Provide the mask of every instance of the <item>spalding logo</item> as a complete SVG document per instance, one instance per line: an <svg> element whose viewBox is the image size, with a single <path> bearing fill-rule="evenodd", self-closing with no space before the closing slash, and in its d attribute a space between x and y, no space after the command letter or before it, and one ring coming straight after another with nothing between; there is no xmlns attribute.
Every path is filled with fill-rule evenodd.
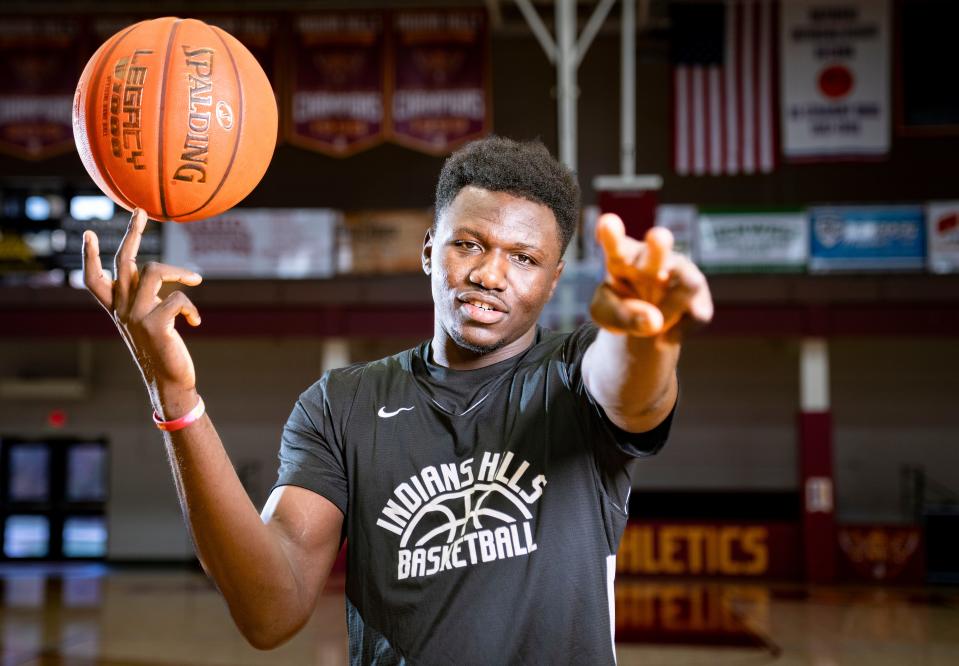
<svg viewBox="0 0 959 666"><path fill-rule="evenodd" d="M232 129L234 118L232 109L228 103L224 101L219 101L216 106L215 111L215 116L218 123L223 129L228 131Z"/></svg>

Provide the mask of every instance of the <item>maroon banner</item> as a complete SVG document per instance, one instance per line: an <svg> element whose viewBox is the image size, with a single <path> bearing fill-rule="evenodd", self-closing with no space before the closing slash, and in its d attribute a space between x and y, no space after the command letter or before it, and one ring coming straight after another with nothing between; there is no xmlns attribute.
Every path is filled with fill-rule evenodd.
<svg viewBox="0 0 959 666"><path fill-rule="evenodd" d="M72 150L74 145L72 126L72 103L77 81L85 63L80 42L80 23L75 17L53 16L20 17L0 15L0 79L3 83L0 94L0 151L23 158L36 160Z"/></svg>
<svg viewBox="0 0 959 666"><path fill-rule="evenodd" d="M732 577L760 577L790 579L800 578L801 572L799 527L791 523L673 523L638 521L630 521L623 535L617 555L617 572L621 574Z"/></svg>
<svg viewBox="0 0 959 666"><path fill-rule="evenodd" d="M394 44L391 74L393 89L389 135L392 141L430 154L445 154L470 140L487 134L491 128L491 107L488 27L485 11L403 11L392 14Z"/></svg>
<svg viewBox="0 0 959 666"><path fill-rule="evenodd" d="M859 526L841 526L838 531L839 553L839 572L842 580L919 585L924 583L923 546L921 530L916 526L863 525Z"/></svg>
<svg viewBox="0 0 959 666"><path fill-rule="evenodd" d="M347 156L380 143L384 138L384 93L386 86L385 44L382 14L371 12L364 13L333 12L295 16L293 30L293 56L290 66L290 84L286 102L287 138L291 143L337 157Z"/></svg>
<svg viewBox="0 0 959 666"><path fill-rule="evenodd" d="M659 198L657 191L647 190L643 191L601 191L597 193L598 203L601 213L615 213L623 220L627 234L637 239L643 239L647 231L655 224L656 212Z"/></svg>

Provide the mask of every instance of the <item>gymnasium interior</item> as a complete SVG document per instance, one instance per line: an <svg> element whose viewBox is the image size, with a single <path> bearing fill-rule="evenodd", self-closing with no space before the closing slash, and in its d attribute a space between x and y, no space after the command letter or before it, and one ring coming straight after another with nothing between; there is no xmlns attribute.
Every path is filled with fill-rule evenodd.
<svg viewBox="0 0 959 666"><path fill-rule="evenodd" d="M433 335L433 301L420 256L440 168L453 150L488 134L542 142L577 178L583 196L579 231L565 254L566 270L539 324L566 331L585 321L605 264L593 234L600 213L617 212L634 238L663 225L706 276L715 306L713 321L684 338L678 372L680 399L666 448L633 466L628 522L616 556L615 647L619 664L943 665L959 663L959 98L953 72L959 5L949 0L300 0L256 1L6 0L0 8L0 648L4 666L253 666L348 663L342 554L307 626L273 651L256 650L239 633L221 596L197 560L144 384L113 321L83 286L81 234L96 230L104 268L110 267L131 215L98 188L78 154L70 113L83 66L108 37L139 21L177 15L219 26L248 48L271 81L279 116L276 147L262 180L240 203L215 217L191 222L148 222L138 259L187 266L205 278L187 292L202 314L202 326L177 325L194 359L199 389L242 485L255 505L262 508L276 479L281 431L299 395L329 369L375 360L414 346ZM343 101L360 93L376 100L377 114ZM323 28L348 17L350 30Z"/></svg>

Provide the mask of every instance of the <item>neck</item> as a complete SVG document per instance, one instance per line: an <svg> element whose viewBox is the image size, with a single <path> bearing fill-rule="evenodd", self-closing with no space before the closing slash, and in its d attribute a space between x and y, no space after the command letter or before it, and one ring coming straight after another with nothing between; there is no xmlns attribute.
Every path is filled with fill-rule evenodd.
<svg viewBox="0 0 959 666"><path fill-rule="evenodd" d="M521 353L530 347L535 339L536 331L535 325L518 338L495 350L487 353L479 353L459 346L447 333L437 320L434 324L434 335L431 342L431 351L433 363L454 370L473 370L485 367L510 358Z"/></svg>

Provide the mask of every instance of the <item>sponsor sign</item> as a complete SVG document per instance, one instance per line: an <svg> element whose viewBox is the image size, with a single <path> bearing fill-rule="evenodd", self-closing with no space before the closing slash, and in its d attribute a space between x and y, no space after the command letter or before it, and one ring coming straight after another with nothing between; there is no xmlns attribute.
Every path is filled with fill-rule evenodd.
<svg viewBox="0 0 959 666"><path fill-rule="evenodd" d="M491 127L489 37L485 11L431 11L400 11L392 15L393 37L391 121L390 137L392 141L430 154L446 154L470 140L487 134Z"/></svg>
<svg viewBox="0 0 959 666"><path fill-rule="evenodd" d="M928 239L928 264L929 270L935 273L950 273L959 270L959 201L940 201L938 202L929 202L926 207L926 212Z"/></svg>
<svg viewBox="0 0 959 666"><path fill-rule="evenodd" d="M319 278L332 276L334 270L334 245L339 212L327 209L245 209L239 208L209 219L183 224L163 223L163 262L195 270L207 278Z"/></svg>
<svg viewBox="0 0 959 666"><path fill-rule="evenodd" d="M807 160L886 155L890 144L890 3L886 0L791 0L780 3L781 84L781 113L783 153L787 159Z"/></svg>
<svg viewBox="0 0 959 666"><path fill-rule="evenodd" d="M840 550L840 573L843 579L851 580L887 583L891 582L918 585L923 583L923 546L920 528L916 526L844 526L839 528L838 535Z"/></svg>
<svg viewBox="0 0 959 666"><path fill-rule="evenodd" d="M341 273L388 273L421 271L421 253L426 232L432 224L432 217L429 210L381 210L348 212L344 217L338 242L337 271Z"/></svg>
<svg viewBox="0 0 959 666"><path fill-rule="evenodd" d="M112 270L114 259L129 226L130 214L116 206L116 214L106 219L95 218L79 220L67 215L60 221L58 230L51 232L50 240L55 252L55 261L57 266L66 270L80 270L82 266L82 234L87 228L97 233L102 267L108 270ZM143 262L161 260L163 240L160 223L149 222L144 230L137 255L138 262Z"/></svg>
<svg viewBox="0 0 959 666"><path fill-rule="evenodd" d="M694 251L694 234L698 212L697 206L692 205L670 204L662 204L657 207L654 225L669 229L672 233L674 238L674 251L681 253L695 260Z"/></svg>
<svg viewBox="0 0 959 666"><path fill-rule="evenodd" d="M810 269L815 272L855 270L922 270L925 265L925 228L924 211L921 206L846 206L840 207L816 207L810 209L811 244Z"/></svg>
<svg viewBox="0 0 959 666"><path fill-rule="evenodd" d="M767 212L716 212L702 211L696 226L695 244L698 254L698 263L704 272L799 272L805 270L808 254L808 227L805 215L799 211Z"/></svg>
<svg viewBox="0 0 959 666"><path fill-rule="evenodd" d="M381 13L332 12L294 16L293 51L297 56L290 61L290 90L286 104L287 136L291 143L337 157L344 157L378 144L383 140L386 79L386 56L383 17Z"/></svg>
<svg viewBox="0 0 959 666"><path fill-rule="evenodd" d="M645 521L630 521L626 528L617 553L617 574L694 576L799 578L801 571L799 553L800 535L798 525L791 523L676 523L650 522Z"/></svg>
<svg viewBox="0 0 959 666"><path fill-rule="evenodd" d="M72 105L75 89L86 58L78 40L80 23L74 16L0 16L0 80L4 81L0 94L0 151L22 158L37 160L73 150Z"/></svg>

